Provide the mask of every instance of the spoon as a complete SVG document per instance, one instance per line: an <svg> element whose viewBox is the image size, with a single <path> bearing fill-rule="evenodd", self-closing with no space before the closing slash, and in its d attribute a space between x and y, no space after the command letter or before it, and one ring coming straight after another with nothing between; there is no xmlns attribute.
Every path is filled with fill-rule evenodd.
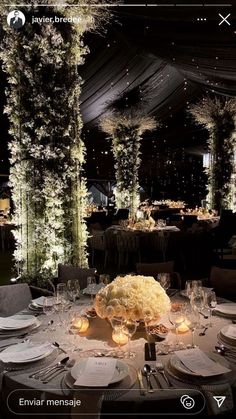
<svg viewBox="0 0 236 419"><path fill-rule="evenodd" d="M150 368L149 364L145 364L142 370L143 375L146 377L147 383L149 389L148 392L151 393L153 392L153 388L150 377L152 373L151 372L151 366Z"/></svg>
<svg viewBox="0 0 236 419"><path fill-rule="evenodd" d="M41 377L40 376L45 374L61 366L66 364L68 362L69 358L70 357L65 357L55 365L52 367L53 366L47 367L45 368L37 371L30 375L29 378L33 378L37 379Z"/></svg>
<svg viewBox="0 0 236 419"><path fill-rule="evenodd" d="M67 352L63 349L61 348L58 342L54 342L52 345L54 346L64 353L67 354Z"/></svg>
<svg viewBox="0 0 236 419"><path fill-rule="evenodd" d="M221 355L226 356L233 357L231 358L236 358L236 353L231 353L233 352L229 350L231 349L226 348L223 344L221 345L216 345L215 348L218 354L219 353Z"/></svg>
<svg viewBox="0 0 236 419"><path fill-rule="evenodd" d="M205 336L206 334L206 330L207 332L208 327L205 327L203 331L199 333L199 336Z"/></svg>

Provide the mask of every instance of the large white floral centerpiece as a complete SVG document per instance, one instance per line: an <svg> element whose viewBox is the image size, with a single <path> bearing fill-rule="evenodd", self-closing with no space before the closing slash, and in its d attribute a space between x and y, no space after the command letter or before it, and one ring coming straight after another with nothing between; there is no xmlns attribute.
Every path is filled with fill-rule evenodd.
<svg viewBox="0 0 236 419"><path fill-rule="evenodd" d="M170 300L165 291L157 281L153 277L147 276L139 276L127 275L124 277L118 277L110 284L100 290L96 296L95 303L95 307L98 317L110 319L116 316L133 319L134 320L141 321L146 318L156 321L170 309Z"/></svg>

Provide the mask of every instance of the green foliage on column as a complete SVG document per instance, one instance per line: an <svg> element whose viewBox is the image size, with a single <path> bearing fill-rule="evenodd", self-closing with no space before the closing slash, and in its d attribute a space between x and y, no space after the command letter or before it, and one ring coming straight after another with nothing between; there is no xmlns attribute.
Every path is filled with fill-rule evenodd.
<svg viewBox="0 0 236 419"><path fill-rule="evenodd" d="M236 100L227 98L213 98L207 97L191 108L190 112L198 123L206 127L209 132L208 146L210 155L210 165L206 170L208 177L208 203L210 208L220 211L222 209L234 209L234 198L233 194L235 188L233 174L235 170L235 135L236 113Z"/></svg>
<svg viewBox="0 0 236 419"><path fill-rule="evenodd" d="M79 100L82 82L77 69L78 64L83 64L83 57L87 52L82 36L85 31L95 28L97 19L104 20L108 13L100 8L82 7L39 7L35 4L55 4L55 1L47 0L27 1L34 8L18 7L26 15L26 23L21 29L15 30L7 26L6 17L10 9L3 5L10 3L4 0L1 4L0 10L4 35L4 41L1 51L1 57L8 81L8 87L6 92L7 100L5 112L9 117L11 141L9 146L11 155L10 183L14 205L14 215L13 220L16 225L15 236L16 242L15 259L24 280L43 282L56 275L58 263L70 263L83 267L87 266L87 240L88 234L84 220L87 195L87 190L82 167L85 157L85 149L81 137L82 122L79 107ZM44 16L54 19L55 15L60 18L71 17L80 17L75 23L62 22L38 23L32 24L32 15L36 18ZM80 4L74 0L67 0L66 4ZM16 0L15 4L23 2ZM82 0L83 5L87 2Z"/></svg>
<svg viewBox="0 0 236 419"><path fill-rule="evenodd" d="M101 129L111 137L112 141L112 149L115 161L116 190L115 191L116 205L117 209L122 208L129 208L131 217L135 216L139 203L139 176L138 174L141 161L140 154L140 150L142 135L145 131L155 129L156 125L154 118L143 115L141 110L135 112L124 110L124 112L113 111L106 115L105 115L100 124Z"/></svg>

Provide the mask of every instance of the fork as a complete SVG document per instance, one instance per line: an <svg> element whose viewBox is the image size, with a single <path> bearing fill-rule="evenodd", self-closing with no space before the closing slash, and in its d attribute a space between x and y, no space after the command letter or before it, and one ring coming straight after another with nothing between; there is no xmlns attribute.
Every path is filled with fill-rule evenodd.
<svg viewBox="0 0 236 419"><path fill-rule="evenodd" d="M156 368L155 366L156 371L160 373L163 377L169 387L173 386L172 385L166 375L164 369L164 367L161 361L156 361Z"/></svg>

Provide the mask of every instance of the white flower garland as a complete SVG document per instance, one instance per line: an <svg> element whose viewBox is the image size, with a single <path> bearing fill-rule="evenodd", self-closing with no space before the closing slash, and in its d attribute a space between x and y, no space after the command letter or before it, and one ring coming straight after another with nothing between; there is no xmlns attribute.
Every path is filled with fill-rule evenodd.
<svg viewBox="0 0 236 419"><path fill-rule="evenodd" d="M234 175L235 170L236 120L236 99L224 99L215 97L213 98L207 97L191 107L190 112L198 123L206 127L210 134L208 144L210 155L210 166L205 170L208 177L208 204L210 208L219 210L224 209L236 209L236 187Z"/></svg>
<svg viewBox="0 0 236 419"><path fill-rule="evenodd" d="M49 15L70 16L80 16L79 22L74 24L64 23L59 24L49 23L31 25L29 18L22 29L15 31L7 26L6 16L9 12L8 1L2 0L0 7L0 12L5 35L0 54L8 78L7 103L5 110L10 122L10 134L12 138L10 145L11 159L10 181L14 206L14 214L13 221L16 225L15 237L16 241L15 259L24 280L43 282L57 274L57 266L59 262L68 263L83 267L87 267L87 253L86 249L88 235L84 218L86 214L87 198L86 182L82 175L82 167L85 157L85 149L81 137L82 120L79 110L79 98L81 91L81 79L77 73L77 65L82 63L87 50L83 43L82 35L86 30L95 29L97 18L107 20L107 9L89 7L89 0L82 1L87 7L69 7L79 3L74 0L67 0L68 6L48 7L37 7L37 4L56 4L53 0L33 0L26 2L34 8L20 7L28 18L31 12L35 16ZM21 0L16 0L14 4L22 4Z"/></svg>
<svg viewBox="0 0 236 419"><path fill-rule="evenodd" d="M141 162L140 155L140 150L142 135L146 130L151 130L155 129L156 125L154 118L148 116L144 116L140 110L132 111L124 111L123 113L116 111L110 112L102 118L100 125L101 129L109 135L112 139L112 148L115 161L116 188L115 191L116 205L117 209L122 208L130 208L130 215L131 217L135 216L137 210L140 202L139 199L139 177L138 173Z"/></svg>

